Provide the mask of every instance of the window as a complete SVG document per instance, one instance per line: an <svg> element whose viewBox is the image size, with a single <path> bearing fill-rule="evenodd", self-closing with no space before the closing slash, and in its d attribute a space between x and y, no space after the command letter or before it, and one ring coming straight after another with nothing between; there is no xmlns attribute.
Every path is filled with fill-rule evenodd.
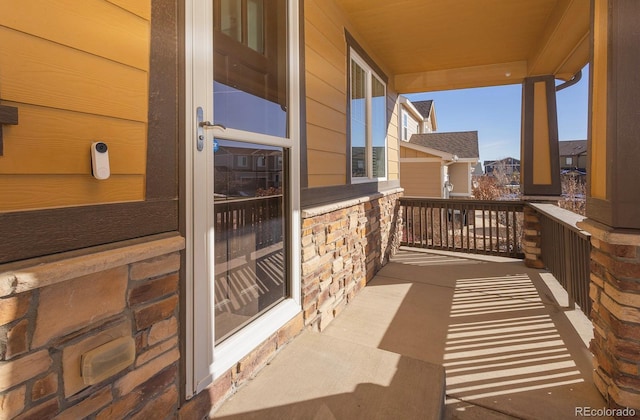
<svg viewBox="0 0 640 420"><path fill-rule="evenodd" d="M350 64L350 130L351 152L351 173L352 181L360 182L370 180L381 180L386 178L386 152L387 130L386 101L386 85L371 67L352 49Z"/></svg>
<svg viewBox="0 0 640 420"><path fill-rule="evenodd" d="M219 21L216 22L221 32L238 42L247 46L258 53L264 53L264 7L263 0L220 0L220 12L217 16Z"/></svg>
<svg viewBox="0 0 640 420"><path fill-rule="evenodd" d="M248 167L248 157L246 156L237 156L237 166L240 167Z"/></svg>
<svg viewBox="0 0 640 420"><path fill-rule="evenodd" d="M214 5L214 48L215 52L214 67L214 122L230 128L265 134L280 137L288 137L288 90L287 83L286 9L284 0L215 0Z"/></svg>
<svg viewBox="0 0 640 420"><path fill-rule="evenodd" d="M408 117L407 113L403 111L402 130L402 140L408 140Z"/></svg>
<svg viewBox="0 0 640 420"><path fill-rule="evenodd" d="M565 161L566 163L566 165L571 165L573 162L572 157L567 157Z"/></svg>

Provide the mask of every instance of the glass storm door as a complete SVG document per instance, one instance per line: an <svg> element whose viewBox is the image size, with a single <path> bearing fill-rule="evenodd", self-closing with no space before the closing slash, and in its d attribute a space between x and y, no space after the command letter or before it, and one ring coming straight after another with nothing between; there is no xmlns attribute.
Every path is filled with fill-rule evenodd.
<svg viewBox="0 0 640 420"><path fill-rule="evenodd" d="M194 124L192 151L193 219L193 260L194 392L202 388L220 373L226 370L299 311L299 293L295 278L297 259L291 251L297 241L298 195L298 135L299 129L297 87L290 76L292 62L297 66L297 29L291 30L297 2L286 0L213 0L202 6L200 1L192 0L192 18L194 22L192 55ZM208 376L202 374L204 362L199 359L208 359ZM198 333L205 329L207 340L198 339Z"/></svg>

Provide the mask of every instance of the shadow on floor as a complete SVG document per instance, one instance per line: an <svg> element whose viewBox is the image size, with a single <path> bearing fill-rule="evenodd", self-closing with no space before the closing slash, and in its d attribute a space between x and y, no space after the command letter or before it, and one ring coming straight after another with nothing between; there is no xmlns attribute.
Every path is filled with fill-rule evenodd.
<svg viewBox="0 0 640 420"><path fill-rule="evenodd" d="M559 305L537 270L526 268L521 261L490 262L404 250L393 258L328 327L322 334L306 332L286 347L258 376L224 404L216 414L216 418L268 419L437 418L442 414L443 383L439 383L437 366L444 366L446 376L445 419L575 419L576 407L605 407L604 402L592 382L591 355L566 315L567 309Z"/></svg>

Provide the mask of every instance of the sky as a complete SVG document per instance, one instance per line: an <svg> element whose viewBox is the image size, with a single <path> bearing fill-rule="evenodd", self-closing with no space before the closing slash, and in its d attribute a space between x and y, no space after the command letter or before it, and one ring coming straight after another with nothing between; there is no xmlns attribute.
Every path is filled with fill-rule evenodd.
<svg viewBox="0 0 640 420"><path fill-rule="evenodd" d="M455 90L405 95L412 101L434 99L437 127L437 132L470 131L478 131L480 161L501 159L507 157L514 157L520 160L520 144L522 88L521 84L494 87ZM576 84L557 92L557 101L559 140L583 140L587 138L588 88L588 66L582 71L582 79Z"/></svg>

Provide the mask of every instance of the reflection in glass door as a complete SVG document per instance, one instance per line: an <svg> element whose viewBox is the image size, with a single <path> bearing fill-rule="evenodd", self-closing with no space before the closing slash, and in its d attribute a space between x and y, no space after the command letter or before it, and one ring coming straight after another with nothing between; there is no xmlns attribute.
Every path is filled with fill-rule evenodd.
<svg viewBox="0 0 640 420"><path fill-rule="evenodd" d="M225 138L224 134L214 140L214 216L215 240L213 257L215 266L214 338L217 345L289 296L287 265L287 229L289 217L286 210L288 177L287 164L289 133L286 30L286 0L214 0L214 52L213 81L214 123L234 133Z"/></svg>
<svg viewBox="0 0 640 420"><path fill-rule="evenodd" d="M285 211L285 189L286 181L283 148L216 139L214 172L215 186L214 202L215 244L215 343L220 342L259 315L284 299L287 295Z"/></svg>

